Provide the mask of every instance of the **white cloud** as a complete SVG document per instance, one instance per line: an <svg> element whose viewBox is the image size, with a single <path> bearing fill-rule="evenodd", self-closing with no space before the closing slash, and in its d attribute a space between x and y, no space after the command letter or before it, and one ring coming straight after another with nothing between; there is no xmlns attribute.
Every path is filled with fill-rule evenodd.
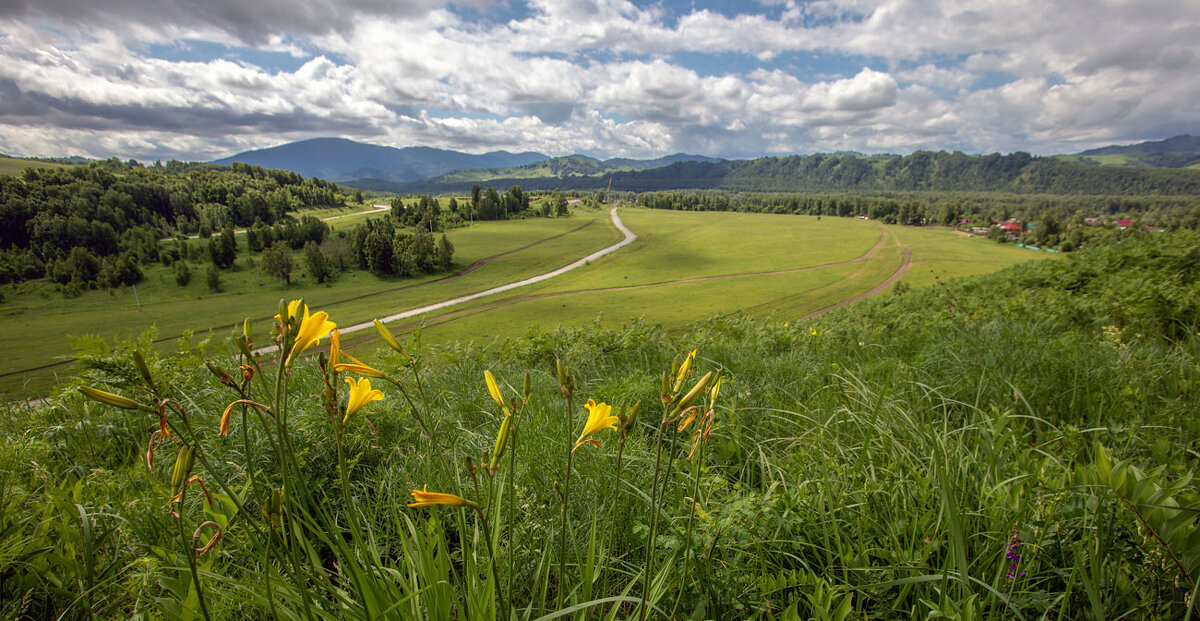
<svg viewBox="0 0 1200 621"><path fill-rule="evenodd" d="M1200 99L1199 6L1190 0L1094 3L1090 0L992 2L988 0L768 0L784 17L772 20L750 5L734 16L664 3L640 7L626 0L532 0L528 15L503 24L487 21L490 2L482 0L483 21L465 21L454 4L431 0L390 3L374 0L302 0L298 3L217 1L200 11L194 3L173 2L153 11L134 0L93 5L77 0L13 0L0 7L0 147L17 153L59 154L88 149L88 154L208 156L315 135L337 135L399 145L418 144L473 150L498 148L645 156L678 150L748 154L763 149L805 152L840 149L906 151L916 148L1053 150L1156 137L1158 132L1200 126L1193 103ZM295 71L264 68L233 58L169 61L151 57L147 45L189 38L286 53L305 62ZM844 74L847 62L863 69Z"/></svg>

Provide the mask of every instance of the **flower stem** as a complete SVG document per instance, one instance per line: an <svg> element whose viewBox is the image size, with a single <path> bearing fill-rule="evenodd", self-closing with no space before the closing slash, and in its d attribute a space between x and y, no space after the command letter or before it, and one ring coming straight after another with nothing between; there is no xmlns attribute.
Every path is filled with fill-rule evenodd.
<svg viewBox="0 0 1200 621"><path fill-rule="evenodd" d="M662 443L664 431L669 423L665 418L659 427L656 439L656 449L655 466L650 499L651 511L651 528L647 538L646 551L646 572L644 578L643 594L641 600L638 618L644 620L648 611L647 605L651 586L654 561L655 557L655 541L657 534L658 519L659 515L657 499L662 450Z"/></svg>
<svg viewBox="0 0 1200 621"><path fill-rule="evenodd" d="M564 429L566 456L566 469L564 473L564 478L561 513L560 527L559 568L557 576L557 608L561 610L563 606L565 597L565 563L567 528L567 505L569 493L570 473L572 464L571 419L571 414L573 410L573 402L572 395L568 392L565 397L567 406Z"/></svg>

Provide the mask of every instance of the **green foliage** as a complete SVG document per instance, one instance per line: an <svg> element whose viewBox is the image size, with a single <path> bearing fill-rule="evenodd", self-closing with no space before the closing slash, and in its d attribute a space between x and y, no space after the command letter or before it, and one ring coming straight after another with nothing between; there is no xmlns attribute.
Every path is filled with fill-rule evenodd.
<svg viewBox="0 0 1200 621"><path fill-rule="evenodd" d="M501 186L519 182L526 190L553 190L566 187L576 190L599 190L611 186L622 191L642 192L681 189L716 189L739 192L892 191L951 191L1118 195L1165 195L1194 196L1200 193L1200 172L1190 169L1100 167L1018 152L1007 155L996 153L980 156L943 152L918 151L906 156L842 154L818 154L803 156L764 157L750 160L684 161L652 169L557 177L544 174L489 178L486 182ZM462 191L470 181L448 177L406 184L407 191L436 192Z"/></svg>
<svg viewBox="0 0 1200 621"><path fill-rule="evenodd" d="M144 403L183 394L167 415L174 432L149 470L143 460L157 415L114 409L65 393L48 408L9 407L0 421L0 483L8 490L0 517L0 607L37 617L195 616L207 605L212 618L492 618L509 604L516 619L582 615L633 618L648 574L650 601L665 618L1184 618L1197 562L1196 447L1200 441L1199 238L1190 232L1147 235L983 277L875 298L803 324L719 316L674 333L638 321L621 329L562 328L483 348L460 344L429 355L413 342L374 358L373 366L404 383L404 389L383 384L385 399L344 419L345 384L313 359L301 359L286 373L223 343L181 343L178 355L147 355L147 379L125 353L92 343L87 383ZM696 368L723 373L710 436L689 460L697 421L680 433L661 374L675 378L682 353L696 346ZM586 414L578 404L589 398L614 404L642 401L641 413L625 441L605 430L566 461ZM211 505L197 486L172 504L171 462L181 441L201 447L194 469L214 497ZM496 472L482 472L505 414L484 388L483 370L494 371L504 402L520 418ZM412 490L424 487L476 500L484 509L408 508ZM217 436L222 411L243 393L270 410L234 404L229 436ZM223 537L207 555L194 554L219 527ZM200 365L203 358L230 375L224 384ZM570 369L567 383L555 370L556 359Z"/></svg>
<svg viewBox="0 0 1200 621"><path fill-rule="evenodd" d="M263 272L269 276L283 281L286 285L290 285L293 267L291 251L287 244L282 241L277 241L267 249L263 251L261 259L261 267Z"/></svg>
<svg viewBox="0 0 1200 621"><path fill-rule="evenodd" d="M221 292L221 279L219 270L215 265L209 264L206 269L206 283L210 291L215 292Z"/></svg>
<svg viewBox="0 0 1200 621"><path fill-rule="evenodd" d="M187 261L181 260L174 263L174 280L178 286L183 287L189 283L191 279L192 273Z"/></svg>

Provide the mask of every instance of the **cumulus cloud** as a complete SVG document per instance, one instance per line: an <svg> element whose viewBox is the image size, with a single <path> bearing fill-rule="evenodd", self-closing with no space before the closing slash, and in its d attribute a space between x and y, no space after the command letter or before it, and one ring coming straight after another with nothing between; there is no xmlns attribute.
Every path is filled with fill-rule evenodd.
<svg viewBox="0 0 1200 621"><path fill-rule="evenodd" d="M1096 4L1088 0L815 0L766 0L729 14L669 1L642 7L627 0L530 0L525 6L485 1L404 0L189 1L0 0L0 149L23 154L209 157L304 137L336 135L394 145L420 144L470 150L504 149L649 157L680 150L730 156L829 150L908 151L917 148L1054 151L1084 148L1108 142L1164 137L1164 131L1200 131L1194 103L1200 97L1199 8L1192 0L1150 0ZM282 52L298 60L288 67L260 65L239 50ZM233 46L220 57L186 53L190 40ZM164 42L182 50L170 59L152 50Z"/></svg>

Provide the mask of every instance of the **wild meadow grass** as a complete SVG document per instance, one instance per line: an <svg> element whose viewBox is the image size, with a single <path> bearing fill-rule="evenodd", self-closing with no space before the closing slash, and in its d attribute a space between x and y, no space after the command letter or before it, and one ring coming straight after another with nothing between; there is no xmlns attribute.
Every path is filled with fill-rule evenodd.
<svg viewBox="0 0 1200 621"><path fill-rule="evenodd" d="M1183 618L1190 616L1200 567L1197 470L1200 242L1192 234L1153 236L991 275L866 301L806 324L718 315L675 334L636 320L619 329L563 327L484 348L468 345L431 348L400 341L368 369L343 356L337 378L327 337L289 366L277 363L318 324L281 323L281 351L260 331L243 347L236 336L181 345L178 354L131 356L138 343L115 355L91 358L79 383L130 399L144 409L120 409L74 392L41 409L9 407L0 429L0 607L8 618L419 618L974 619ZM350 387L344 377L367 377L383 399ZM229 404L228 435L219 434Z"/></svg>

